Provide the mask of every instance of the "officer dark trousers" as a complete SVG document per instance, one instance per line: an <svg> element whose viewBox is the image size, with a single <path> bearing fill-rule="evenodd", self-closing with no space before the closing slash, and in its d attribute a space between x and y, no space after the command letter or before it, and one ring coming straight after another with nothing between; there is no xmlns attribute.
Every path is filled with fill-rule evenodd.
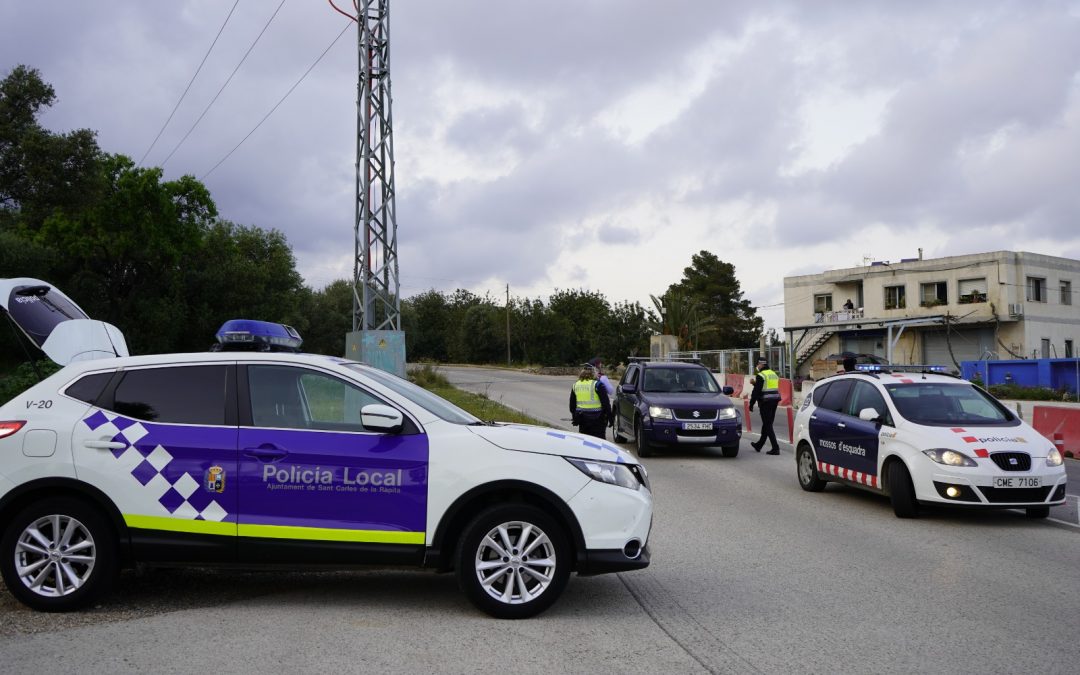
<svg viewBox="0 0 1080 675"><path fill-rule="evenodd" d="M776 412L779 402L778 400L763 400L758 403L760 412L761 424L761 433L760 438L756 446L760 448L765 445L767 439L771 444L771 449L779 453L779 445L773 427Z"/></svg>
<svg viewBox="0 0 1080 675"><path fill-rule="evenodd" d="M578 413L579 425L580 432L586 434L594 436L602 439L606 439L606 420L604 414L599 411L595 413Z"/></svg>

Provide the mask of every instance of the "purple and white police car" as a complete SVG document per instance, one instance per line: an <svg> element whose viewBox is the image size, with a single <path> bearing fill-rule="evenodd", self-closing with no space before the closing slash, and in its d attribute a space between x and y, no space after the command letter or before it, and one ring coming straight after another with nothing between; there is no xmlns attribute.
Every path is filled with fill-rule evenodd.
<svg viewBox="0 0 1080 675"><path fill-rule="evenodd" d="M410 382L352 360L280 351L246 351L130 356L119 329L88 317L64 294L39 280L0 279L0 304L33 344L64 367L0 407L0 570L10 592L32 608L54 611L83 607L107 589L119 568L139 562L153 565L310 566L402 565L456 572L469 600L498 618L527 618L549 607L562 592L572 571L585 575L646 568L653 502L644 468L619 447L585 435L525 425L486 423ZM259 335L257 321L248 330L230 331L229 341L300 340L293 330Z"/></svg>

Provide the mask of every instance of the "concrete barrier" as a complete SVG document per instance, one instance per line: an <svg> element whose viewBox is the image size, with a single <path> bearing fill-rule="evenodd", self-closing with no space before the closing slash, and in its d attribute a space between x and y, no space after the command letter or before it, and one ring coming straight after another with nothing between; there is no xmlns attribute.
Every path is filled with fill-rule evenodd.
<svg viewBox="0 0 1080 675"><path fill-rule="evenodd" d="M1032 426L1042 435L1053 442L1067 456L1080 457L1080 410L1071 408L1052 406L1037 405L1033 407Z"/></svg>

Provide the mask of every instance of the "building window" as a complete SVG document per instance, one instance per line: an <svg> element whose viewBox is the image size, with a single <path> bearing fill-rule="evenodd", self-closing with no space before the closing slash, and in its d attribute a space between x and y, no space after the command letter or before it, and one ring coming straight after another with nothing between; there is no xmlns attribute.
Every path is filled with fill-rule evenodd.
<svg viewBox="0 0 1080 675"><path fill-rule="evenodd" d="M1062 280L1060 283L1060 304L1065 305L1072 305L1072 298L1071 281Z"/></svg>
<svg viewBox="0 0 1080 675"><path fill-rule="evenodd" d="M1026 300L1032 302L1047 302L1046 283L1046 278L1027 277L1027 291Z"/></svg>
<svg viewBox="0 0 1080 675"><path fill-rule="evenodd" d="M958 304L962 304L983 303L987 301L987 286L985 278L969 279L960 280L958 286Z"/></svg>
<svg viewBox="0 0 1080 675"><path fill-rule="evenodd" d="M1074 358L1074 347L1072 339L1067 339L1064 341L1065 351L1064 358Z"/></svg>
<svg viewBox="0 0 1080 675"><path fill-rule="evenodd" d="M832 294L814 294L814 310L816 313L820 313L832 311Z"/></svg>
<svg viewBox="0 0 1080 675"><path fill-rule="evenodd" d="M887 286L884 288L885 296L884 306L886 310L893 309L906 309L906 287L902 285L899 286Z"/></svg>
<svg viewBox="0 0 1080 675"><path fill-rule="evenodd" d="M934 282L930 283L925 283L920 285L920 304L924 307L932 307L947 304L948 300L947 287L947 282Z"/></svg>

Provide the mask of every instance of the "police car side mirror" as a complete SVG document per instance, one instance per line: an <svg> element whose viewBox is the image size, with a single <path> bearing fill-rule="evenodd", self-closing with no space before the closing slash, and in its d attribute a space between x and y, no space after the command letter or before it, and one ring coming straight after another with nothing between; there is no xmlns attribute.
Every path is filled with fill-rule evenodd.
<svg viewBox="0 0 1080 675"><path fill-rule="evenodd" d="M864 421L877 422L881 422L881 417L877 410L873 408L865 408L859 411L859 418Z"/></svg>
<svg viewBox="0 0 1080 675"><path fill-rule="evenodd" d="M724 386L722 389L723 394L730 396L734 394L734 388L730 386Z"/></svg>
<svg viewBox="0 0 1080 675"><path fill-rule="evenodd" d="M387 432L399 432L403 427L404 420L402 413L393 407L379 404L364 405L361 411L361 422L364 428L370 431Z"/></svg>

